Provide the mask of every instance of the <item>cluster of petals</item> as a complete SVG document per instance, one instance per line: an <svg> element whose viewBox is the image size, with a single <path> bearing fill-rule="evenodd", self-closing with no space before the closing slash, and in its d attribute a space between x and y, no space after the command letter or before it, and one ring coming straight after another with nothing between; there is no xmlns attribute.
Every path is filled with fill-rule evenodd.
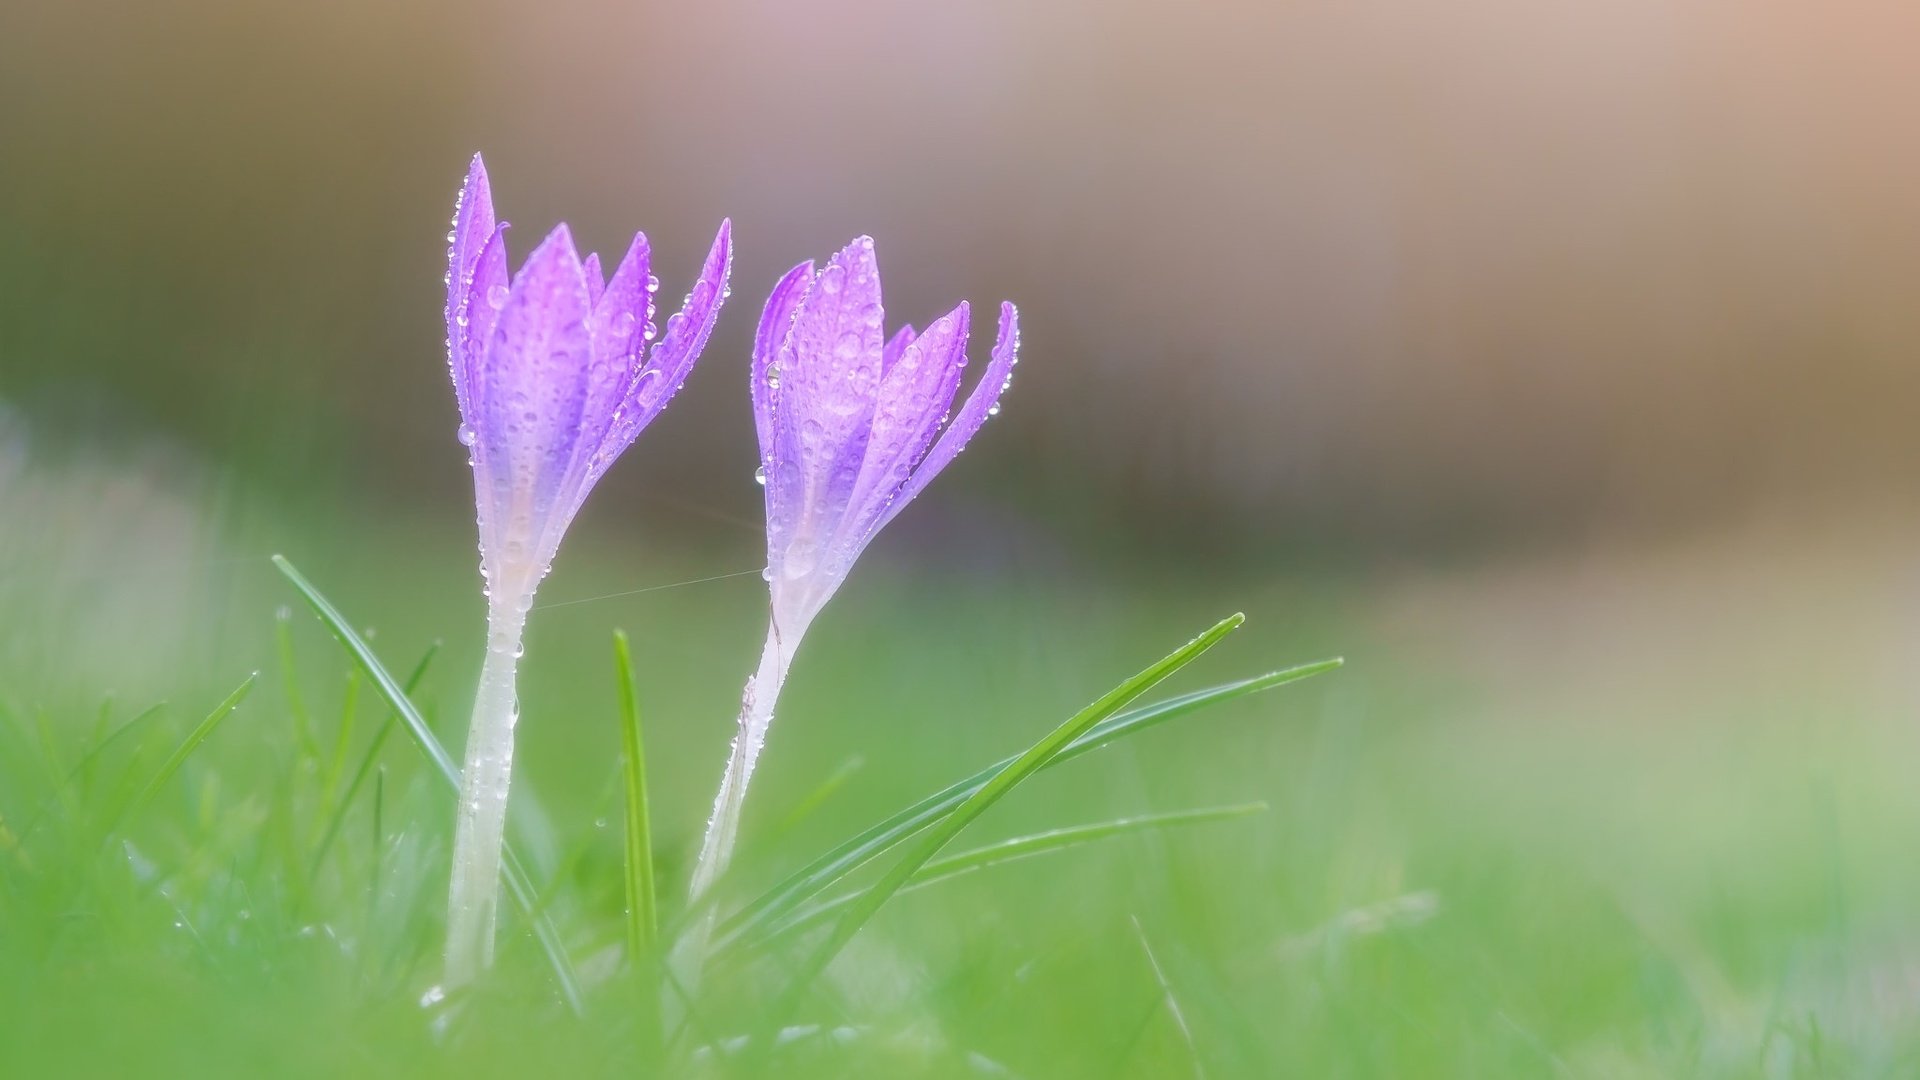
<svg viewBox="0 0 1920 1080"><path fill-rule="evenodd" d="M682 309L657 328L648 241L637 233L609 279L595 254L580 258L566 224L555 227L510 277L505 224L495 219L486 170L476 155L459 200L449 241L446 313L449 361L461 419L459 440L468 446L475 483L483 571L496 604L507 598L524 607L553 558L565 530L601 476L678 391L709 338L725 296L731 260L730 224L724 221Z"/></svg>
<svg viewBox="0 0 1920 1080"><path fill-rule="evenodd" d="M753 348L751 385L765 491L768 566L775 630L792 646L845 578L864 547L956 456L999 406L1017 360L1018 320L1012 303L1001 304L997 339L986 371L956 413L952 411L967 360L970 311L965 301L918 332L910 324L885 337L880 277L872 240L861 236L817 270L811 261L796 266L776 284L763 312Z"/></svg>

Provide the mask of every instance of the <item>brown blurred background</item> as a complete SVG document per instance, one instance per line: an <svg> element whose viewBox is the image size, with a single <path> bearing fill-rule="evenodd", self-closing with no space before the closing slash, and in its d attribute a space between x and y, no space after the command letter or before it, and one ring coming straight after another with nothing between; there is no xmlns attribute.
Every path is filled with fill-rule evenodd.
<svg viewBox="0 0 1920 1080"><path fill-rule="evenodd" d="M54 432L159 434L266 482L300 479L458 507L465 494L437 322L444 227L467 154L483 149L521 254L558 218L603 251L640 226L654 238L665 295L679 296L722 214L737 222L736 294L702 368L612 486L756 517L744 355L760 301L778 271L867 231L878 238L893 317L923 322L962 297L1022 304L1027 360L1002 420L943 498L990 485L1042 523L1157 539L1196 535L1216 545L1427 546L1605 530L1667 529L1753 513L1907 501L1920 442L1920 64L1920 5L1886 0L1561 0L1154 3L1068 0L611 3L13 1L0 8L0 396Z"/></svg>

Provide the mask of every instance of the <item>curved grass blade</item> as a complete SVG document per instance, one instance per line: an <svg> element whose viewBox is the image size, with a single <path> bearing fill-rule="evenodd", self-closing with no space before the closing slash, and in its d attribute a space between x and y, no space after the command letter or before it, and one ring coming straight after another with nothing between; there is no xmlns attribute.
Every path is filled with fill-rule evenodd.
<svg viewBox="0 0 1920 1080"><path fill-rule="evenodd" d="M270 560L292 584L397 713L416 742L457 795L460 781L459 769L402 688L336 608L283 556L275 553ZM577 1014L585 1012L576 975L557 929L547 915L537 913L536 893L522 863L510 842L503 853L502 876L516 905L530 920L534 933L553 968L558 987L570 1008Z"/></svg>
<svg viewBox="0 0 1920 1080"><path fill-rule="evenodd" d="M1009 757L953 784L865 830L800 869L722 922L722 930L730 939L744 933L758 934L873 858L945 816L988 782L996 773L1014 763L1018 757ZM1209 706L1255 694L1336 669L1344 662L1336 657L1182 695L1116 715L1077 738L1041 766L1047 769L1095 750L1124 737Z"/></svg>
<svg viewBox="0 0 1920 1080"><path fill-rule="evenodd" d="M624 757L626 892L628 919L628 942L630 963L636 964L650 949L657 931L657 901L643 739L628 637L623 630L614 630L614 644L620 695Z"/></svg>
<svg viewBox="0 0 1920 1080"><path fill-rule="evenodd" d="M231 714L246 697L258 679L258 672L253 672L194 728L163 764L128 808L129 813L144 808L181 767L187 759L213 732L226 717Z"/></svg>
<svg viewBox="0 0 1920 1080"><path fill-rule="evenodd" d="M1265 802L1247 803L1134 816L1081 825L1063 827L1001 841L927 863L898 890L902 895L967 873L1010 862L1053 853L1117 836L1179 826L1204 824L1241 818L1268 810ZM720 943L721 950L733 945L746 950L759 949L775 940L820 924L855 901L861 894L855 891L803 909L758 938L743 942L735 940Z"/></svg>
<svg viewBox="0 0 1920 1080"><path fill-rule="evenodd" d="M931 827L915 846L870 888L860 893L830 930L825 941L803 963L774 1016L775 1024L797 1003L799 995L882 906L956 836L994 804L1079 737L1172 674L1193 661L1243 623L1245 616L1237 613L1221 621L1173 653L1126 680L1074 715L993 775L957 807Z"/></svg>

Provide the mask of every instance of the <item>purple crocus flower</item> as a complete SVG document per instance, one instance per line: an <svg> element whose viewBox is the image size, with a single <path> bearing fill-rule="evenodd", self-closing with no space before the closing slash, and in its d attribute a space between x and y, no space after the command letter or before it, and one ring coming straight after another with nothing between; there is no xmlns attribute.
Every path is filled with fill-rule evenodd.
<svg viewBox="0 0 1920 1080"><path fill-rule="evenodd" d="M459 441L468 447L475 483L482 570L489 600L489 638L469 733L456 833L449 919L448 982L462 984L490 962L516 707L515 671L526 613L568 526L598 480L679 389L707 341L728 290L731 224L724 222L684 306L656 333L648 242L638 233L609 280L595 255L580 258L565 223L554 228L510 279L504 224L495 220L484 163L475 155L449 236L447 319L449 361L460 414Z"/></svg>
<svg viewBox="0 0 1920 1080"><path fill-rule="evenodd" d="M861 236L819 270L809 260L782 277L766 305L754 344L751 383L765 489L771 624L758 671L747 684L738 732L693 883L696 896L718 875L729 857L741 803L793 654L806 630L844 580L866 545L951 461L997 409L1017 361L1018 327L1014 305L1001 304L998 335L987 370L945 429L966 361L970 312L965 301L918 333L910 325L885 338L880 279L872 240Z"/></svg>

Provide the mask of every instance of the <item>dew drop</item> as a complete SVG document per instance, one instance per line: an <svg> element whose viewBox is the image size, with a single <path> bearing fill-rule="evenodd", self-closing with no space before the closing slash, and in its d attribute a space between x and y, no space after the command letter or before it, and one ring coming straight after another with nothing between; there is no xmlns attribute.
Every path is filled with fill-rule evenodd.
<svg viewBox="0 0 1920 1080"><path fill-rule="evenodd" d="M645 289L649 294L657 292L660 287L660 281L657 276L649 275L647 279Z"/></svg>
<svg viewBox="0 0 1920 1080"><path fill-rule="evenodd" d="M462 445L471 447L477 442L477 435L473 428L465 423L461 423L457 429L456 438Z"/></svg>
<svg viewBox="0 0 1920 1080"><path fill-rule="evenodd" d="M804 539L793 541L786 550L782 565L783 574L789 581L807 577L812 571L815 564L815 555L812 545Z"/></svg>
<svg viewBox="0 0 1920 1080"><path fill-rule="evenodd" d="M986 415L990 417L997 416L1001 410L1001 406L996 402L987 409Z"/></svg>
<svg viewBox="0 0 1920 1080"><path fill-rule="evenodd" d="M487 303L494 309L500 309L504 307L509 297L509 288L503 284L496 284L489 287L486 296Z"/></svg>
<svg viewBox="0 0 1920 1080"><path fill-rule="evenodd" d="M767 471L764 465L756 468L754 475L754 479L757 484L764 487L768 481Z"/></svg>

